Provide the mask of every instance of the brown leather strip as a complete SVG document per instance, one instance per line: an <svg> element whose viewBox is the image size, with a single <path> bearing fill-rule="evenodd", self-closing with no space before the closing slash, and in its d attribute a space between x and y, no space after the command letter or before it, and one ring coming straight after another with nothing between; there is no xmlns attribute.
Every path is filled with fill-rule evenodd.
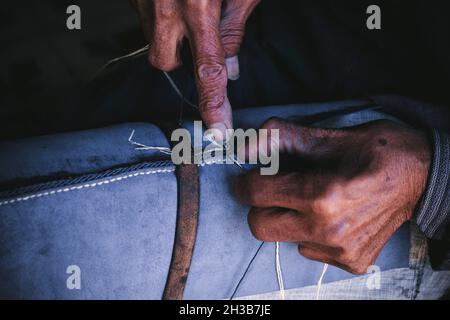
<svg viewBox="0 0 450 320"><path fill-rule="evenodd" d="M199 205L199 189L198 168L195 164L179 165L176 170L178 181L178 208L176 230L175 241L169 273L163 297L164 300L178 300L182 299L189 271L196 239Z"/></svg>
<svg viewBox="0 0 450 320"><path fill-rule="evenodd" d="M176 225L174 246L172 254L172 258L168 276L163 296L164 300L182 300L192 258L196 239L199 208L199 183L198 166L195 164L183 164L176 167L176 171L178 190L178 208ZM167 129L171 127L167 125L163 127ZM170 133L166 136L170 137Z"/></svg>

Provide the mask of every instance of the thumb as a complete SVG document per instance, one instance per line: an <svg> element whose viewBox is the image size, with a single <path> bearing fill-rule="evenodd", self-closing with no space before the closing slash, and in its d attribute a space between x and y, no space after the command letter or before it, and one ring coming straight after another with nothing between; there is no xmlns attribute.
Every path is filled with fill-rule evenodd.
<svg viewBox="0 0 450 320"><path fill-rule="evenodd" d="M238 155L240 159L248 159L256 156L261 148L265 150L272 150L275 146L277 151L281 153L302 156L323 156L333 154L340 150L348 144L349 131L340 129L329 129L305 127L297 124L274 117L269 119L262 125L260 129L267 129L267 138L265 142L258 139L249 139L245 145L238 147ZM277 134L273 133L278 130Z"/></svg>

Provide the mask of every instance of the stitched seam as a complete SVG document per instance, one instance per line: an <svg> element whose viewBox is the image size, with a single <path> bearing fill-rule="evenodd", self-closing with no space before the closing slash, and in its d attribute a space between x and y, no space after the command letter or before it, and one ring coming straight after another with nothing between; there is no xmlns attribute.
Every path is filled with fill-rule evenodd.
<svg viewBox="0 0 450 320"><path fill-rule="evenodd" d="M92 182L110 178L117 176L139 171L144 170L167 168L173 167L173 163L170 161L157 161L155 162L143 162L123 167L119 167L98 172L81 174L59 179L24 186L20 186L16 188L3 191L0 191L0 201L2 200L20 197L27 195L46 191L52 189L57 189L69 187L74 185L87 184ZM47 179L52 179L51 177L47 177Z"/></svg>
<svg viewBox="0 0 450 320"><path fill-rule="evenodd" d="M434 198L434 202L437 203L441 202L441 206L445 202L445 193L449 190L445 187L448 185L449 175L449 168L448 163L444 161L445 162L441 163L439 169L443 174L437 182L441 187L436 194ZM445 219L447 212L443 206L442 210L440 205L435 205L432 212L431 217L434 217L434 221L431 221L428 225L426 231L429 234L434 235L439 226L442 224ZM443 148L442 152L444 159L449 159L450 150L449 149L449 141L444 138Z"/></svg>
<svg viewBox="0 0 450 320"><path fill-rule="evenodd" d="M433 131L433 135L435 143L434 156L433 162L430 170L431 176L428 185L428 189L426 192L421 210L416 220L418 225L425 224L424 229L428 228L430 221L424 221L425 217L425 213L429 210L429 206L438 177L437 178L437 173L439 166L441 149L440 148L440 138L436 131Z"/></svg>
<svg viewBox="0 0 450 320"><path fill-rule="evenodd" d="M48 191L43 192L15 198L8 200L0 202L0 206L21 202L27 201L33 199L67 192L89 188L95 188L95 187L124 180L135 177L153 174L174 172L175 168L170 169L162 169L152 170L137 172L129 174L122 176L117 176L113 178L97 182L84 184L76 186L62 188L54 190Z"/></svg>
<svg viewBox="0 0 450 320"><path fill-rule="evenodd" d="M450 140L446 135L441 136L438 131L433 130L434 159L433 159L431 167L430 177L427 184L427 189L424 194L423 198L416 212L416 221L422 231L428 238L438 238L439 229L444 224L447 213L446 207L448 200L445 195L449 184L449 165L447 159L450 158Z"/></svg>

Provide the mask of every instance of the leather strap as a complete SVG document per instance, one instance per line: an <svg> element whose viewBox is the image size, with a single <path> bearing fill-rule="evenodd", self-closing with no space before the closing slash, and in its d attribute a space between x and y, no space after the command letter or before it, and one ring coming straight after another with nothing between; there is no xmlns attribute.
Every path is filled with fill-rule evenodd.
<svg viewBox="0 0 450 320"><path fill-rule="evenodd" d="M163 297L164 300L180 300L182 299L192 259L196 239L199 209L199 183L198 166L195 164L183 164L176 167L176 171L178 190L178 205L174 247L172 253L172 257ZM163 129L169 138L172 131L166 130L175 126L163 125Z"/></svg>

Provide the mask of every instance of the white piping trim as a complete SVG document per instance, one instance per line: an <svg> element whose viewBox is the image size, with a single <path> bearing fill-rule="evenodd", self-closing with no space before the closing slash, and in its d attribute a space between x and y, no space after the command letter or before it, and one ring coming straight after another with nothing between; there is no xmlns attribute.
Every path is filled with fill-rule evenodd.
<svg viewBox="0 0 450 320"><path fill-rule="evenodd" d="M27 195L28 196L19 197L4 201L0 202L0 206L21 202L33 199L67 192L89 188L92 188L106 184L121 181L126 179L145 175L161 173L167 173L174 172L175 168L171 169L162 169L143 171L137 172L122 176L118 176L110 179L92 183L88 183L77 186L69 187L65 187L60 189L33 194Z"/></svg>

